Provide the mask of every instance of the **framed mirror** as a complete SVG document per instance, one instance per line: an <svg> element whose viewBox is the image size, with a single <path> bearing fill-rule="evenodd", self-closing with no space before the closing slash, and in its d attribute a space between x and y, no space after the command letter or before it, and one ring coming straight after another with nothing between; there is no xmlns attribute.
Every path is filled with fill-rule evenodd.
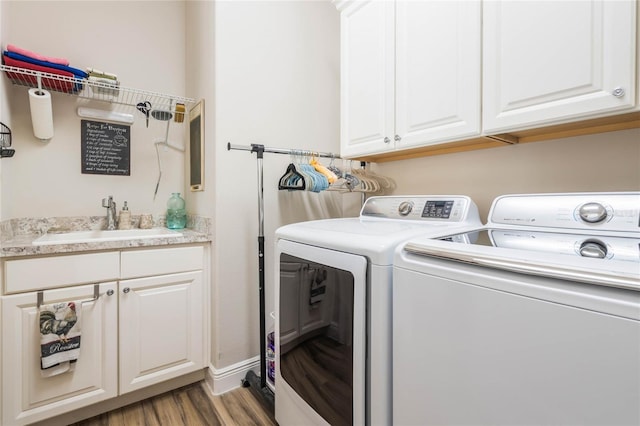
<svg viewBox="0 0 640 426"><path fill-rule="evenodd" d="M204 100L200 100L189 112L189 135L190 179L190 187L192 192L204 190Z"/></svg>

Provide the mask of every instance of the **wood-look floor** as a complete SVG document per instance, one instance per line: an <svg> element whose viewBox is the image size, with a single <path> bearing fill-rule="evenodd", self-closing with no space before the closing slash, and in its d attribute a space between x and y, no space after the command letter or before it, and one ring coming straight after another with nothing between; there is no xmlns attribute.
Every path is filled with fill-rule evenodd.
<svg viewBox="0 0 640 426"><path fill-rule="evenodd" d="M212 396L204 383L200 382L176 390L111 411L71 425L72 426L180 426L255 425L277 425L275 419L267 404L260 399L251 388L239 388L218 396Z"/></svg>

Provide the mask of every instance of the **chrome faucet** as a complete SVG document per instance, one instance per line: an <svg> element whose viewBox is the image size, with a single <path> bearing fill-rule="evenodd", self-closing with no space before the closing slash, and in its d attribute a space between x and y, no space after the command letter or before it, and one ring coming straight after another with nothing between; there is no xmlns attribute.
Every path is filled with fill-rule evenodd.
<svg viewBox="0 0 640 426"><path fill-rule="evenodd" d="M107 223L107 230L116 230L116 204L113 200L113 196L108 196L110 197L102 199L102 206L107 208L107 217L106 215Z"/></svg>

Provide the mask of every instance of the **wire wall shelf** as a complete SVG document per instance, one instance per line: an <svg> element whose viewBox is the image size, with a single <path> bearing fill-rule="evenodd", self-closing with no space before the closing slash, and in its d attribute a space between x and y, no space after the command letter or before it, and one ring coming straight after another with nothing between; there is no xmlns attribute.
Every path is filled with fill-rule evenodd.
<svg viewBox="0 0 640 426"><path fill-rule="evenodd" d="M156 109L178 114L183 113L196 103L195 99L124 87L119 85L66 76L31 70L23 68L4 65L0 65L0 69L13 84L33 88L39 88L91 100L106 102L114 104L136 107L141 103L150 103ZM179 104L183 104L184 108L175 109Z"/></svg>

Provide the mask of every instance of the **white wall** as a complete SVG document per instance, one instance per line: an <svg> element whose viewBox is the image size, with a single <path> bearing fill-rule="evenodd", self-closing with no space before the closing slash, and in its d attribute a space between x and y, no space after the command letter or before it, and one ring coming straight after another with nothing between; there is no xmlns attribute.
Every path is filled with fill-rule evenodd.
<svg viewBox="0 0 640 426"><path fill-rule="evenodd" d="M188 2L180 1L68 2L62 1L2 2L3 17L13 25L2 31L2 46L11 43L46 55L67 57L76 68L90 66L118 74L122 86L205 99L205 192L184 194L190 212L214 219L212 363L219 369L258 355L257 210L256 154L226 150L226 142L243 145L258 142L268 146L339 152L339 14L329 0L296 2ZM133 214L144 212L163 213L169 192L185 192L184 155L171 151L162 154L163 174L158 200L152 200L158 170L152 141L164 135L164 126L151 120L148 130L140 113L128 108L138 119L132 127L131 177L80 174L80 118L74 113L80 102L74 97L53 93L55 137L45 144L33 137L26 87L8 86L5 95L11 116L16 157L2 162L0 218L102 215L101 198L113 194L120 207L127 199ZM273 233L279 225L296 221L343 215L341 195L329 194L279 193L275 186L290 160L287 156L267 155L264 160L267 312L273 309ZM182 139L182 129L173 125L170 136L171 140Z"/></svg>
<svg viewBox="0 0 640 426"><path fill-rule="evenodd" d="M499 195L510 193L617 191L640 190L640 128L601 134L494 148L490 149L384 163L374 166L374 170L393 177L398 185L394 194L460 194L470 196L478 205L482 219L486 221L491 202Z"/></svg>
<svg viewBox="0 0 640 426"><path fill-rule="evenodd" d="M255 356L259 353L257 243L258 228L256 155L243 151L226 151L226 143L245 145L260 143L270 147L307 149L339 152L339 14L333 5L328 1L216 2L215 10L215 136L207 142L215 145L215 173L218 182L215 199L215 291L216 309L214 321L217 345L212 353L213 363L218 369ZM284 223L341 215L341 197L326 193L316 194L278 192L277 182L290 160L287 155L265 154L264 175L267 313L273 309L274 259L274 233L276 228Z"/></svg>
<svg viewBox="0 0 640 426"><path fill-rule="evenodd" d="M188 1L186 5L186 56L187 96L204 100L204 114L200 117L204 118L204 150L203 154L205 159L204 180L204 190L196 192L187 191L185 200L193 213L215 220L216 171L215 160L216 156L215 143L215 89L214 82L215 70L214 51L215 29L213 24L215 11L214 2L206 1ZM212 354L217 345L216 320L217 304L223 302L214 297L213 287L210 296L210 309L209 328L211 332L211 344L210 351ZM215 261L215 252L211 250L211 263L213 271L218 270ZM185 175L185 181L189 183L189 178ZM211 274L212 287L215 283ZM217 243L214 236L214 248Z"/></svg>
<svg viewBox="0 0 640 426"><path fill-rule="evenodd" d="M145 212L163 214L170 192L184 192L184 154L172 150L162 153L162 180L156 201L152 199L158 172L154 141L164 136L165 123L151 119L147 129L141 113L132 108L117 107L117 111L133 113L137 120L131 128L131 176L107 176L82 174L80 158L80 120L75 111L82 102L77 97L53 93L54 138L45 144L34 137L31 125L27 88L19 86L8 86L4 96L8 98L16 153L13 159L2 159L2 207L1 218L98 215L106 214L100 200L109 194L114 196L119 208L126 199L133 215ZM49 56L66 57L74 67L83 69L89 66L118 75L122 86L184 97L185 87L185 3L181 1L153 2L119 1L88 2L66 1L2 1L4 23L10 28L2 28L2 47L9 43ZM184 126L172 125L169 140L182 142ZM110 108L106 103L95 103L101 108Z"/></svg>

